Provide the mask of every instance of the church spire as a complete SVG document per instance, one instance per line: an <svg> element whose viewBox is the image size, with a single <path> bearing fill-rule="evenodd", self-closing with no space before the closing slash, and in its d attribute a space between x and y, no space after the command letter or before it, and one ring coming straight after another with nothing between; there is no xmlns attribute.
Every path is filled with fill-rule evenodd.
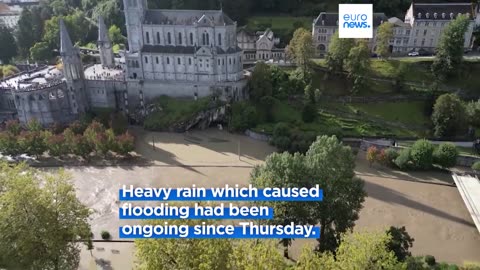
<svg viewBox="0 0 480 270"><path fill-rule="evenodd" d="M60 53L63 54L70 54L74 52L75 51L71 40L63 19L60 19L60 23L59 21L60 27Z"/></svg>
<svg viewBox="0 0 480 270"><path fill-rule="evenodd" d="M98 38L98 42L106 42L110 43L111 42L108 34L108 31L103 18L104 17L100 16L98 18L98 27L99 31Z"/></svg>

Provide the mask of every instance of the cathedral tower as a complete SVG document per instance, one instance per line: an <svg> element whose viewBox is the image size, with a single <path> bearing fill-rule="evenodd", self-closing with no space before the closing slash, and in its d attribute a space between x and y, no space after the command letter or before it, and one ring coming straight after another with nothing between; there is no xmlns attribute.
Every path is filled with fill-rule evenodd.
<svg viewBox="0 0 480 270"><path fill-rule="evenodd" d="M124 9L126 22L129 50L131 53L140 51L143 45L143 40L142 25L145 17L145 13L147 10L147 0L124 0Z"/></svg>
<svg viewBox="0 0 480 270"><path fill-rule="evenodd" d="M68 33L67 29L63 20L60 20L60 54L62 59L64 76L67 84L71 109L73 114L85 113L88 109L88 102L86 94L84 70L80 55L79 49L73 46L72 42Z"/></svg>
<svg viewBox="0 0 480 270"><path fill-rule="evenodd" d="M98 47L100 55L101 63L103 66L108 67L113 67L115 63L114 60L114 56L113 52L112 43L109 37L109 34L103 18L103 17L99 16L98 21L98 27L99 31L98 36Z"/></svg>

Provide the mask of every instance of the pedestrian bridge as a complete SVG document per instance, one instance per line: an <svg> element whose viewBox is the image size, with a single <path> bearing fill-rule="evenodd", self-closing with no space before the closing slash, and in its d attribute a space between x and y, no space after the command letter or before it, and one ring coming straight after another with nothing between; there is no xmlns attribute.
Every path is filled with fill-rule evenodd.
<svg viewBox="0 0 480 270"><path fill-rule="evenodd" d="M467 175L462 175L453 173L452 176L464 202L480 234L480 181L478 177L466 174Z"/></svg>

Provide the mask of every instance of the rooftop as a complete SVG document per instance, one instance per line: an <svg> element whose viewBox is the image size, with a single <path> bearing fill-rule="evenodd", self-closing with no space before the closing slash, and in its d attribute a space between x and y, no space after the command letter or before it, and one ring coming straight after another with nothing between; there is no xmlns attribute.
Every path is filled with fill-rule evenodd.
<svg viewBox="0 0 480 270"><path fill-rule="evenodd" d="M339 16L338 13L322 12L321 12L314 22L316 27L317 26L333 26L337 27L338 25ZM373 16L373 26L375 27L379 26L382 22L388 21L388 17L383 13L374 13Z"/></svg>
<svg viewBox="0 0 480 270"><path fill-rule="evenodd" d="M112 68L104 67L100 64L96 64L85 69L85 78L88 80L102 80L109 81L113 80L122 81L124 80L124 75L125 75L123 70L120 66L115 68Z"/></svg>
<svg viewBox="0 0 480 270"><path fill-rule="evenodd" d="M58 70L55 66L48 66L33 72L23 72L17 75L4 80L0 80L0 88L6 89L10 89L18 91L26 91L40 89L61 83L63 79L62 72Z"/></svg>
<svg viewBox="0 0 480 270"><path fill-rule="evenodd" d="M175 25L191 25L198 24L223 26L224 25L233 25L234 21L227 15L221 10L147 10L145 15L144 24Z"/></svg>
<svg viewBox="0 0 480 270"><path fill-rule="evenodd" d="M443 20L449 20L454 19L460 14L465 14L470 13L470 19L475 12L475 4L471 3L413 3L413 16L417 19ZM418 14L421 14L421 17L419 18Z"/></svg>

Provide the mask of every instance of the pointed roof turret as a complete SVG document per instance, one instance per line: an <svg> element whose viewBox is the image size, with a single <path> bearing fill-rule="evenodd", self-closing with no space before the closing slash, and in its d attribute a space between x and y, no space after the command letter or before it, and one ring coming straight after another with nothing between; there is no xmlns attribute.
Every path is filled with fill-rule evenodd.
<svg viewBox="0 0 480 270"><path fill-rule="evenodd" d="M60 19L60 23L59 21L60 27L60 53L65 54L74 52L74 48L68 32L65 24L63 20L64 19Z"/></svg>
<svg viewBox="0 0 480 270"><path fill-rule="evenodd" d="M102 16L99 16L98 19L98 30L99 28L98 41L101 42L111 42L110 40L108 31L106 25Z"/></svg>

